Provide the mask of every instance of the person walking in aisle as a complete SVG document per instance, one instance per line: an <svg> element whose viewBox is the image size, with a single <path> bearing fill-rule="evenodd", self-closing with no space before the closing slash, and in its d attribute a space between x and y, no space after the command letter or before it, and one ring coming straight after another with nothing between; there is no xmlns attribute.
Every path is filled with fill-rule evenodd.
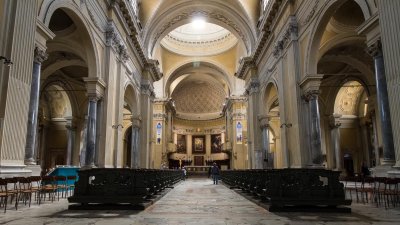
<svg viewBox="0 0 400 225"><path fill-rule="evenodd" d="M215 162L214 161L213 166L211 170L211 173L213 177L213 182L216 186L218 183L219 175L220 171L219 168Z"/></svg>

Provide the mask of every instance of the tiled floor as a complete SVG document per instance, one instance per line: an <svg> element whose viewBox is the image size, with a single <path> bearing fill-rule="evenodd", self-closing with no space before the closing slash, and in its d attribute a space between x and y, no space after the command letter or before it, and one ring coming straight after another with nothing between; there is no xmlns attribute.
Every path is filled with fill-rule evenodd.
<svg viewBox="0 0 400 225"><path fill-rule="evenodd" d="M22 205L17 211L13 208L9 208L6 214L0 212L0 224L32 225L41 224L51 225L56 224L66 224L70 225L79 224L102 225L137 224L169 224L178 225L189 224L213 225L222 224L301 224L307 225L314 224L338 224L342 225L353 224L400 224L400 208L392 209L377 208L370 205L352 204L352 214L328 213L271 213L244 198L223 185L213 185L210 179L189 179L180 183L155 204L143 211L119 210L67 211L68 202L64 199L54 203L47 203L40 206L32 204L31 208Z"/></svg>

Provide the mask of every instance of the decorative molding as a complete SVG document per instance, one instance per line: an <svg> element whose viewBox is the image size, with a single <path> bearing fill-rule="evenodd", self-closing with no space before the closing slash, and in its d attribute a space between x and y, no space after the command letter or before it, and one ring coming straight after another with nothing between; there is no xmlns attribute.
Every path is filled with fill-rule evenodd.
<svg viewBox="0 0 400 225"><path fill-rule="evenodd" d="M153 119L158 120L164 120L165 118L165 121L168 117L167 114L163 113L157 113L153 114Z"/></svg>
<svg viewBox="0 0 400 225"><path fill-rule="evenodd" d="M241 79L245 79L245 77L249 69L257 67L255 62L254 57L249 57L249 56L247 57L242 57L239 62L239 67L236 73L235 72L235 76Z"/></svg>
<svg viewBox="0 0 400 225"><path fill-rule="evenodd" d="M273 52L272 52L274 57L277 58L280 56L284 49L288 46L291 41L297 40L298 36L298 24L295 16L290 16L290 20L288 25L285 31L280 40L276 42Z"/></svg>
<svg viewBox="0 0 400 225"><path fill-rule="evenodd" d="M121 36L118 31L114 24L115 23L109 22L106 29L106 45L112 47L117 54L118 54L119 58L122 62L125 62L129 59L129 55L128 55L126 46L121 37Z"/></svg>
<svg viewBox="0 0 400 225"><path fill-rule="evenodd" d="M158 67L158 64L153 64L146 56L144 52L144 48L140 40L140 35L138 35L141 31L141 27L137 19L136 15L133 15L133 9L131 5L127 4L129 2L125 0L111 0L110 5L114 5L120 12L124 18L127 25L130 31L129 39L134 51L140 59L142 64L144 65L145 69L152 71L154 81L160 80L163 75ZM120 51L123 57L121 58L122 60L126 59L127 53L125 56L125 51Z"/></svg>
<svg viewBox="0 0 400 225"><path fill-rule="evenodd" d="M307 16L303 21L302 23L301 21L301 26L305 26L306 25L311 21L315 14L317 10L319 4L319 0L314 0L315 3L313 7Z"/></svg>

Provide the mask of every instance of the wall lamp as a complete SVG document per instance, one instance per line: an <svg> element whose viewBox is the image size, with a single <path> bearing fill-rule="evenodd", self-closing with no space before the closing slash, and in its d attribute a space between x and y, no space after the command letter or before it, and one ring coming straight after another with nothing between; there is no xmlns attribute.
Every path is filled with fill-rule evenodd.
<svg viewBox="0 0 400 225"><path fill-rule="evenodd" d="M291 128L292 126L292 124L290 123L284 123L280 125L280 128L286 127L287 128Z"/></svg>
<svg viewBox="0 0 400 225"><path fill-rule="evenodd" d="M11 60L3 56L0 56L0 60L4 60L4 64L7 66L11 66L13 64Z"/></svg>
<svg viewBox="0 0 400 225"><path fill-rule="evenodd" d="M118 124L116 125L112 125L113 130L114 129L118 129L119 127L124 128L122 124Z"/></svg>

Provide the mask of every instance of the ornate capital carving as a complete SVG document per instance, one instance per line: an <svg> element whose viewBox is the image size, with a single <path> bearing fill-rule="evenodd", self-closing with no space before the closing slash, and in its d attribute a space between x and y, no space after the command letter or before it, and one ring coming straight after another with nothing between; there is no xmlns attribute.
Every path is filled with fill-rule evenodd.
<svg viewBox="0 0 400 225"><path fill-rule="evenodd" d="M329 117L329 124L331 128L332 129L339 128L341 125L340 117L341 119L342 115L338 114L334 114L330 116Z"/></svg>
<svg viewBox="0 0 400 225"><path fill-rule="evenodd" d="M256 78L251 78L246 87L246 91L248 95L252 95L252 94L260 92L259 91L260 83L258 79Z"/></svg>
<svg viewBox="0 0 400 225"><path fill-rule="evenodd" d="M263 129L261 130L269 128L269 119L267 115L259 115L258 117L260 129Z"/></svg>
<svg viewBox="0 0 400 225"><path fill-rule="evenodd" d="M150 81L146 80L144 81L142 81L141 86L141 92L143 95L147 95L148 96L153 97L155 96L154 89L154 88Z"/></svg>
<svg viewBox="0 0 400 225"><path fill-rule="evenodd" d="M87 95L90 102L96 102L102 98L102 96L97 94L90 94L92 93L88 94Z"/></svg>
<svg viewBox="0 0 400 225"><path fill-rule="evenodd" d="M139 116L133 116L131 117L132 127L136 128L140 128L141 122L141 117Z"/></svg>
<svg viewBox="0 0 400 225"><path fill-rule="evenodd" d="M129 58L129 56L127 52L127 49L123 41L114 24L110 22L107 27L106 30L106 42L107 46L109 46L113 48L118 55L120 60L123 62L126 62Z"/></svg>
<svg viewBox="0 0 400 225"><path fill-rule="evenodd" d="M36 46L34 50L34 62L40 64L44 61L47 60L48 56L48 55L45 50L42 49Z"/></svg>
<svg viewBox="0 0 400 225"><path fill-rule="evenodd" d="M382 48L381 41L379 40L377 41L373 44L367 48L367 53L373 57L383 56L382 55Z"/></svg>
<svg viewBox="0 0 400 225"><path fill-rule="evenodd" d="M319 94L320 94L320 91L318 90L306 90L308 91L304 92L304 95L303 95L306 101L310 101L315 100L317 99Z"/></svg>

